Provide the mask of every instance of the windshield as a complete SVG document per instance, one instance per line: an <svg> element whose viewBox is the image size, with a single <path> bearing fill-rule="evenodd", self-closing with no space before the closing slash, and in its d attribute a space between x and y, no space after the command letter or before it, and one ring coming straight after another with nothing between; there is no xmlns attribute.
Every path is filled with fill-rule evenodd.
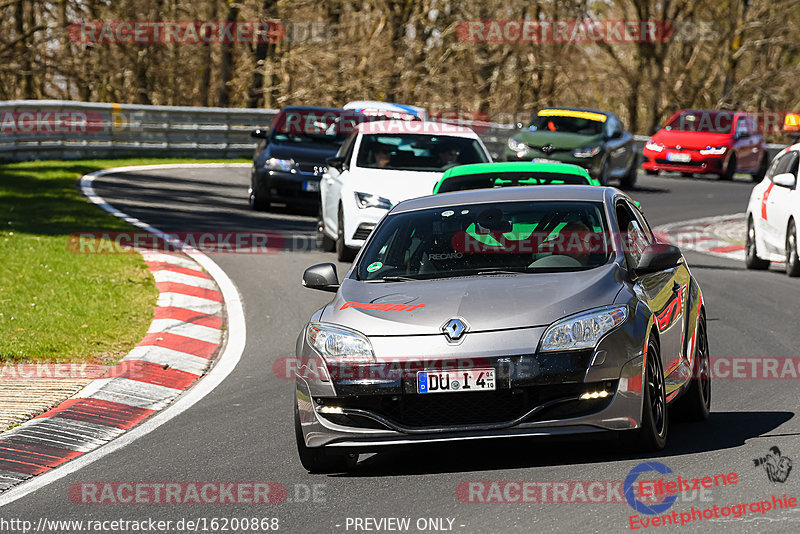
<svg viewBox="0 0 800 534"><path fill-rule="evenodd" d="M692 111L690 112L682 112L667 123L664 130L688 131L708 133L718 133L723 134L730 133L732 129L734 114L730 112L720 111Z"/></svg>
<svg viewBox="0 0 800 534"><path fill-rule="evenodd" d="M530 131L546 131L558 133L568 133L593 136L602 134L604 122L596 119L603 115L592 113L581 114L577 113L574 115L538 115L534 117L529 128ZM597 115L597 118L589 118Z"/></svg>
<svg viewBox="0 0 800 534"><path fill-rule="evenodd" d="M357 158L357 166L361 167L400 170L429 171L441 171L456 165L489 162L488 158L478 141L474 139L449 136L442 136L418 134L363 134Z"/></svg>
<svg viewBox="0 0 800 534"><path fill-rule="evenodd" d="M582 176L564 173L528 171L524 172L482 173L452 176L442 181L435 193L440 193L485 188L533 185L589 185L589 180Z"/></svg>
<svg viewBox="0 0 800 534"><path fill-rule="evenodd" d="M597 267L607 262L611 247L601 203L581 201L520 201L497 203L458 205L389 215L378 227L359 261L356 271L358 280L377 281L387 277L405 277L415 279L441 278L505 272L522 273L579 271Z"/></svg>
<svg viewBox="0 0 800 534"><path fill-rule="evenodd" d="M368 117L353 111L321 110L291 110L281 113L276 117L272 126L272 141L308 144L327 143L339 146L355 128L359 123L367 121Z"/></svg>

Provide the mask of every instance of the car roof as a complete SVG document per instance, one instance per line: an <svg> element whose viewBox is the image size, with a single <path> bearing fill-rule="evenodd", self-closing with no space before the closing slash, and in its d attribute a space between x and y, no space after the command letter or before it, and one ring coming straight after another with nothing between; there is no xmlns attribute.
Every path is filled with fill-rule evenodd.
<svg viewBox="0 0 800 534"><path fill-rule="evenodd" d="M338 112L340 113L346 111L345 109L341 108L321 107L315 106L309 106L293 105L284 107L279 111L311 111L334 112Z"/></svg>
<svg viewBox="0 0 800 534"><path fill-rule="evenodd" d="M566 174L584 176L588 176L588 172L584 168L574 164L551 162L496 162L492 163L482 163L458 165L449 169L444 173L443 178L473 174L515 172L542 172Z"/></svg>
<svg viewBox="0 0 800 534"><path fill-rule="evenodd" d="M581 112L587 112L599 114L607 116L607 117L614 116L614 113L595 109L589 108L570 107L564 106L550 106L541 109L537 112L537 116L541 111L549 110L553 110L555 111L559 110Z"/></svg>
<svg viewBox="0 0 800 534"><path fill-rule="evenodd" d="M598 181L592 179L588 172L583 168L577 165L557 162L500 162L459 165L447 170L433 189L433 194L463 190L504 186L545 185L553 185L552 181L564 183L567 177L574 177L583 180L582 184L571 183L571 185L600 185ZM530 179L540 178L539 183L531 183Z"/></svg>
<svg viewBox="0 0 800 534"><path fill-rule="evenodd" d="M417 134L462 137L474 139L478 139L477 134L472 130L466 127L441 122L431 121L409 121L394 119L389 120L373 121L361 123L357 126L359 133L372 134Z"/></svg>
<svg viewBox="0 0 800 534"><path fill-rule="evenodd" d="M627 196L616 188L585 185L551 185L546 187L528 186L460 191L422 197L401 202L392 209L391 213L396 213L457 205L493 202L550 200L608 202L616 195Z"/></svg>

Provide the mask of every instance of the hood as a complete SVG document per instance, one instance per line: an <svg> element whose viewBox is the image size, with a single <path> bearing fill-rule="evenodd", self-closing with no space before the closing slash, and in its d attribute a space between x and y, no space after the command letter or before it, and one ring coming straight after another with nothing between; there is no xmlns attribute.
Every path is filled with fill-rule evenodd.
<svg viewBox="0 0 800 534"><path fill-rule="evenodd" d="M263 156L268 157L280 159L293 159L298 163L310 163L324 165L326 158L334 156L337 152L340 146L330 143L309 144L289 143L280 143L272 141L267 146Z"/></svg>
<svg viewBox="0 0 800 534"><path fill-rule="evenodd" d="M353 170L344 183L355 192L369 193L389 199L394 204L410 199L430 195L444 172L443 171L425 172L397 170L375 169L358 168Z"/></svg>
<svg viewBox="0 0 800 534"><path fill-rule="evenodd" d="M679 145L683 148L699 150L710 146L714 147L728 144L731 140L731 134L670 130L661 129L650 138L652 142L669 147L674 147Z"/></svg>
<svg viewBox="0 0 800 534"><path fill-rule="evenodd" d="M345 326L371 336L428 335L441 333L441 327L452 318L459 317L466 321L470 332L490 331L540 326L546 326L561 318L592 308L612 304L621 287L619 269L616 263L582 272L479 276L391 283L369 283L346 278L335 298L323 311L320 320ZM368 304L383 304L382 309L366 309Z"/></svg>
<svg viewBox="0 0 800 534"><path fill-rule="evenodd" d="M530 146L540 147L551 143L555 149L572 149L589 146L596 146L602 143L603 140L602 135L583 135L571 133L557 133L546 131L522 131L513 136L514 138Z"/></svg>

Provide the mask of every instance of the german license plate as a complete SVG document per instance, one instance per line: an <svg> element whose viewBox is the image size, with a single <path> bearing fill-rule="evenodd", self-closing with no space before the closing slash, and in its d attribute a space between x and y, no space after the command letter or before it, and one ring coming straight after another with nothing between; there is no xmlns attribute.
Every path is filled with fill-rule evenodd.
<svg viewBox="0 0 800 534"><path fill-rule="evenodd" d="M318 181L304 181L303 184L303 188L302 186L303 191L314 192L319 192L320 190L320 186Z"/></svg>
<svg viewBox="0 0 800 534"><path fill-rule="evenodd" d="M667 153L667 160L675 162L686 163L691 162L691 157L689 154L679 153Z"/></svg>
<svg viewBox="0 0 800 534"><path fill-rule="evenodd" d="M473 392L480 391L492 391L496 389L495 369L472 369L468 370L417 371L417 392L421 394L436 393Z"/></svg>

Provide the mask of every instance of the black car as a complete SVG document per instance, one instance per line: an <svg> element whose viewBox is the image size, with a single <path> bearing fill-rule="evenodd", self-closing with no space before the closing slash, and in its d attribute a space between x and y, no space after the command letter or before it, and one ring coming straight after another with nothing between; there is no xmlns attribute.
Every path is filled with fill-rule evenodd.
<svg viewBox="0 0 800 534"><path fill-rule="evenodd" d="M547 161L576 164L583 167L604 186L612 179L618 179L622 187L630 187L634 185L637 173L637 159L633 136L625 130L619 118L613 113L589 109L560 107L543 109L534 115L529 126L510 137L505 152L505 161Z"/></svg>
<svg viewBox="0 0 800 534"><path fill-rule="evenodd" d="M368 119L356 111L333 108L302 106L290 106L282 109L275 117L269 130L256 129L250 135L259 140L254 156L249 194L250 206L256 210L267 210L272 203L281 203L291 207L299 207L317 210L320 202L319 182L326 169L325 162L326 158L334 156L342 143L358 123Z"/></svg>

